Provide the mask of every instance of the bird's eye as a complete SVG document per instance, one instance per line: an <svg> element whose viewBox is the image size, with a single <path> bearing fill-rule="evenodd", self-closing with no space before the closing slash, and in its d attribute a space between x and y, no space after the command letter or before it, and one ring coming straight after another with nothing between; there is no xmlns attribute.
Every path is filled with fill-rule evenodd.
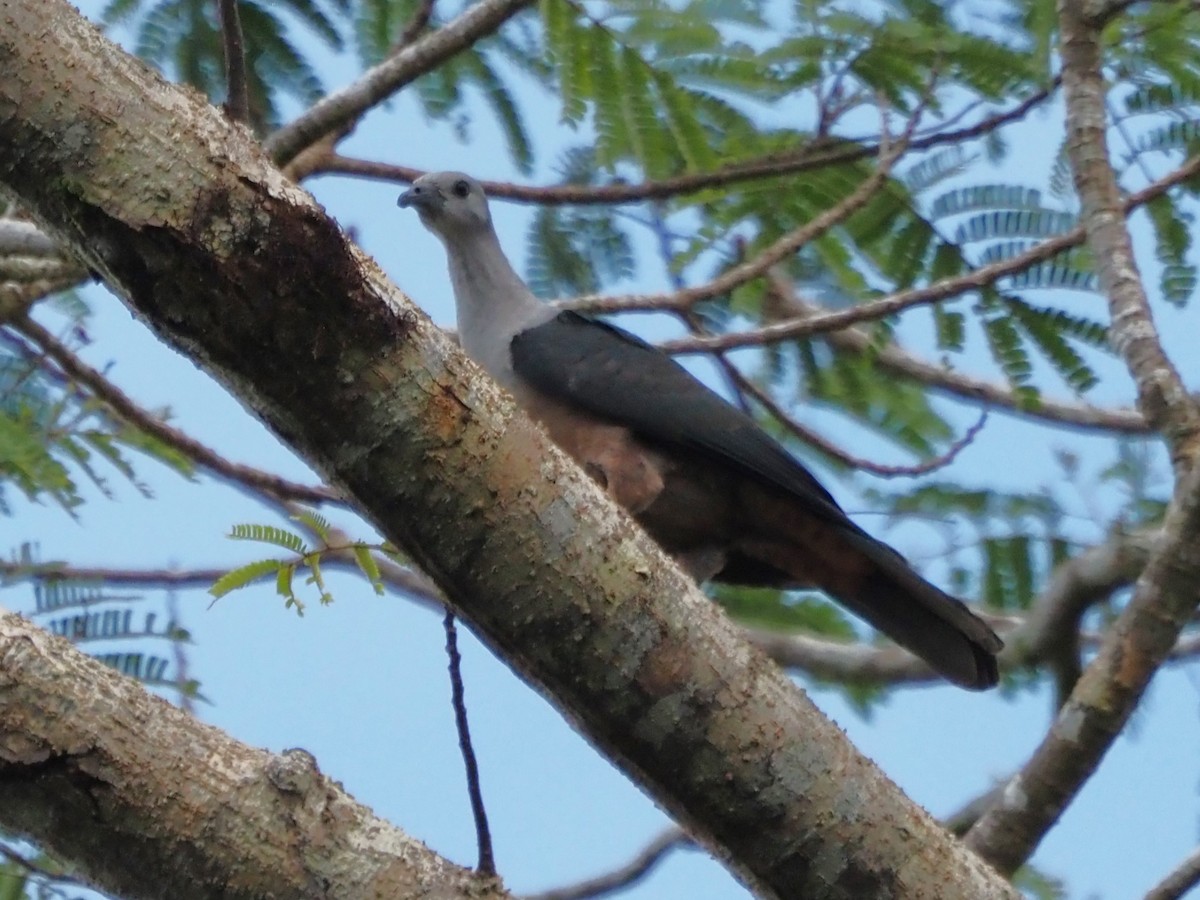
<svg viewBox="0 0 1200 900"><path fill-rule="evenodd" d="M453 193L460 198L466 198L470 192L470 184L465 180L458 180L453 187Z"/></svg>

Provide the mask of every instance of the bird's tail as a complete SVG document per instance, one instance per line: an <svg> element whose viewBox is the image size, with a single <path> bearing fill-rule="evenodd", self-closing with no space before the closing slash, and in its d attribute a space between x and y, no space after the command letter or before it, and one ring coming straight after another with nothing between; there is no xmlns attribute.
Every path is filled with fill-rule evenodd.
<svg viewBox="0 0 1200 900"><path fill-rule="evenodd" d="M872 571L857 579L854 586L836 591L837 599L883 633L920 657L945 678L967 689L981 690L993 687L998 681L997 654L1004 644L988 625L964 604L925 580L894 550L864 533L859 532L849 535L859 551L873 563Z"/></svg>

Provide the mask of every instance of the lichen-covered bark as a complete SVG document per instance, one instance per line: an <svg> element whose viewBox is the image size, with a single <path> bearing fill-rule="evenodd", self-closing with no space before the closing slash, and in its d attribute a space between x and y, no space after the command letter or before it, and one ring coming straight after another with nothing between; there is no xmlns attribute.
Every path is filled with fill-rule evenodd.
<svg viewBox="0 0 1200 900"><path fill-rule="evenodd" d="M308 196L275 173L251 139L198 99L166 83L106 42L61 0L0 0L0 180L62 240L74 246L147 324L223 381L290 444L354 497L379 527L417 560L481 637L763 896L812 898L1016 896L909 801L685 580L628 520L350 244Z"/></svg>
<svg viewBox="0 0 1200 900"><path fill-rule="evenodd" d="M278 898L377 900L431 896L477 900L510 896L498 886L444 860L349 797L339 785L322 775L309 755L299 750L277 755L241 745L15 614L0 612L0 810L5 830L34 835L51 851L77 862L92 883L128 898L259 900Z"/></svg>

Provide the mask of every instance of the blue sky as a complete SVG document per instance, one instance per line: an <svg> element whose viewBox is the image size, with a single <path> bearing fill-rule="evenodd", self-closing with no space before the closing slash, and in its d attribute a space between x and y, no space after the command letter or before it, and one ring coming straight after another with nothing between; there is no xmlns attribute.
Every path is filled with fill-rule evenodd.
<svg viewBox="0 0 1200 900"><path fill-rule="evenodd" d="M277 750L303 746L358 798L444 855L469 866L475 858L474 836L452 724L440 618L395 596L377 597L361 579L335 574L330 579L337 603L325 609L312 602L301 620L268 587L237 592L214 604L203 591L179 592L185 625L194 633L189 664L211 702L199 714L244 742ZM540 890L595 874L623 863L668 822L649 800L570 728L555 710L470 636L462 635L467 697L500 871L515 892ZM1200 731L1197 668L1191 664L1160 673L1134 723L1039 850L1035 862L1048 873L1066 878L1071 898L1139 896L1197 844ZM947 814L1022 764L1044 732L1052 704L1046 690L1011 699L935 687L900 691L866 722L830 690L813 690L814 699L910 796L937 815ZM202 479L190 484L148 463L140 472L156 491L153 501L118 483L116 500L92 499L75 522L54 508L14 502L14 516L0 520L0 547L35 539L44 559L129 567L230 565L262 554L224 538L233 523L272 521L269 514L234 491ZM93 286L85 293L95 312L85 357L146 407L171 406L176 424L233 459L304 480L315 480L309 470L203 372L161 344L107 291ZM398 187L326 177L308 185L327 208L438 323L452 324L452 303L441 248L395 201ZM486 179L515 177L487 116L472 121L470 144L459 143L449 127L429 125L404 98L365 120L346 148L356 155L429 168L461 168ZM1054 486L1060 479L1053 453L1069 448L1096 468L1110 461L1096 442L1067 431L1046 431L994 414L983 439L964 453L953 474L980 484ZM720 900L747 896L722 868L697 851L674 855L626 897L672 900ZM1058 143L1046 120L1036 122L1003 176L1043 184ZM534 180L550 180L556 152L578 138L560 127L553 99L528 91L542 161ZM511 256L522 261L528 209L499 203L496 225ZM894 530L888 537L916 558L938 546L932 535L916 526ZM1195 330L1194 313L1167 313L1162 325L1178 350ZM355 75L350 59L321 64L327 87L338 87ZM1129 400L1128 381L1118 377L1101 387L1099 401ZM4 591L4 606L29 609L32 593L25 587ZM827 475L826 483L855 510L852 485ZM333 516L355 535L371 533L349 516ZM636 288L664 286L652 265ZM991 366L969 354L959 366L991 372ZM887 453L876 444L853 449L875 459ZM878 532L878 520L863 516L865 526ZM90 15L102 4L79 4ZM1096 313L1103 301L1084 301Z"/></svg>

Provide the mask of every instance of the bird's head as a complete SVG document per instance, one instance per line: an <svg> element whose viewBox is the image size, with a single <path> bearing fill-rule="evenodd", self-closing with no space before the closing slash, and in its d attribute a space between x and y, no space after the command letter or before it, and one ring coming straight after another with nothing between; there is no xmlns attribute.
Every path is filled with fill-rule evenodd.
<svg viewBox="0 0 1200 900"><path fill-rule="evenodd" d="M397 202L400 207L410 207L416 209L423 224L444 240L464 237L490 228L491 220L486 197L478 181L460 172L438 172L424 175L414 181L410 189L401 195Z"/></svg>

